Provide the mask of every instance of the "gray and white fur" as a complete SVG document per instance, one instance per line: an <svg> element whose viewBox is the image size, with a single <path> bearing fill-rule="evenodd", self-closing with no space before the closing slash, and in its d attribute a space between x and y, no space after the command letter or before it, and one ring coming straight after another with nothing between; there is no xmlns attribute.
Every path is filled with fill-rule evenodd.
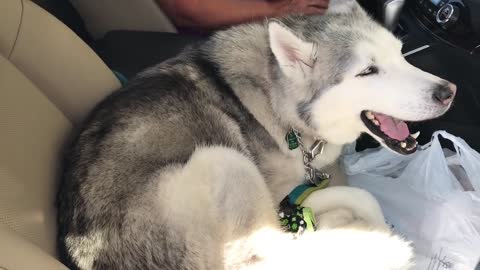
<svg viewBox="0 0 480 270"><path fill-rule="evenodd" d="M238 26L215 34L206 42L188 49L177 57L145 71L99 104L89 117L66 155L63 179L58 195L59 247L66 264L73 269L167 269L184 270L309 268L314 269L411 269L412 254L409 244L385 230L361 227L327 228L295 238L280 229L276 215L277 206L282 198L303 181L304 171L300 150L289 151L283 138L292 126L301 131L307 144L320 137L328 141L325 153L316 159L314 164L318 169L336 161L343 144L354 141L362 132L368 132L359 117L362 110L368 109L380 111L407 120L418 120L441 116L447 109L430 101L430 90L444 81L414 68L405 62L400 53L401 43L375 22L353 1L332 1L330 11L324 16L295 16ZM376 206L354 200L365 196L342 196L333 189L327 197L331 204L340 197L345 205L357 205L366 212ZM375 62L381 73L363 78L354 76ZM402 87L396 85L401 77Z"/></svg>

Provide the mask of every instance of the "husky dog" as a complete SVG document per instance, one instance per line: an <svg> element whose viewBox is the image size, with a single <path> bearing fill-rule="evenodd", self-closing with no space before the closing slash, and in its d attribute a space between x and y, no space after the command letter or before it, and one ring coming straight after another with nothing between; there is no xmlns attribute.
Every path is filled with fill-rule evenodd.
<svg viewBox="0 0 480 270"><path fill-rule="evenodd" d="M289 150L284 137L292 127L300 132L306 145L320 138L327 142L324 153L314 160L314 166L320 169L336 160L344 144L354 141L362 133L368 133L390 150L403 154L415 152L416 142L404 121L420 121L441 116L449 109L455 94L455 85L408 65L401 53L402 43L370 18L355 1L333 1L325 16L295 16L239 26L217 33L203 44L190 48L177 57L144 72L99 104L90 116L68 152L58 199L59 246L68 266L81 269L209 269L359 269L378 270L411 268L412 255L409 245L400 238L383 231L354 228L323 229L295 237L279 228L276 210L282 198L303 181L305 173L301 150ZM327 198L336 200L333 188ZM343 196L359 205L364 202Z"/></svg>

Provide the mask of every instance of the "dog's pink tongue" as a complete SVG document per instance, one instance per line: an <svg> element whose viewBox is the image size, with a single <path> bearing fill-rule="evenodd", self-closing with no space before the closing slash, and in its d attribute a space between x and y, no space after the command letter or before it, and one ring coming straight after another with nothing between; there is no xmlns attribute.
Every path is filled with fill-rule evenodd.
<svg viewBox="0 0 480 270"><path fill-rule="evenodd" d="M400 120L395 119L389 116L379 113L374 113L375 117L380 123L380 128L382 132L383 132L390 137L399 141L402 141L406 139L410 134L410 132L406 123Z"/></svg>

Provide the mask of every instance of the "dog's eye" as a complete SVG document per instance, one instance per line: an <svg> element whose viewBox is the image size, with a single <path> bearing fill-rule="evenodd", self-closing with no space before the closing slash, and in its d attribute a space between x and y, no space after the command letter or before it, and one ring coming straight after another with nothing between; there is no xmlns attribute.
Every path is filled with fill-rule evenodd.
<svg viewBox="0 0 480 270"><path fill-rule="evenodd" d="M364 70L360 73L355 76L360 77L361 77L377 74L379 73L379 69L375 66L369 66L368 68Z"/></svg>

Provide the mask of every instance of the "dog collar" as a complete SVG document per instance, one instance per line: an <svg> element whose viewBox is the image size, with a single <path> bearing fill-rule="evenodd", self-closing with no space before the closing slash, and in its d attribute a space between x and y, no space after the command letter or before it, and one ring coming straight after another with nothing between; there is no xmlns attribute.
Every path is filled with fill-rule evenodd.
<svg viewBox="0 0 480 270"><path fill-rule="evenodd" d="M303 161L305 169L305 181L315 185L319 185L323 180L330 178L329 174L324 172L320 172L311 166L311 163L317 156L322 154L324 149L327 142L325 140L319 139L315 140L311 147L307 149L304 144L302 138L301 134L296 129L292 127L290 131L287 133L285 138L287 143L290 150L296 149L300 147L303 155Z"/></svg>
<svg viewBox="0 0 480 270"><path fill-rule="evenodd" d="M281 201L278 214L281 226L283 227L285 231L293 233L300 234L306 231L312 232L316 230L316 221L314 213L311 208L301 206L304 200L313 192L317 190L326 188L329 184L329 179L324 179L320 184L305 183L298 186L294 189Z"/></svg>

